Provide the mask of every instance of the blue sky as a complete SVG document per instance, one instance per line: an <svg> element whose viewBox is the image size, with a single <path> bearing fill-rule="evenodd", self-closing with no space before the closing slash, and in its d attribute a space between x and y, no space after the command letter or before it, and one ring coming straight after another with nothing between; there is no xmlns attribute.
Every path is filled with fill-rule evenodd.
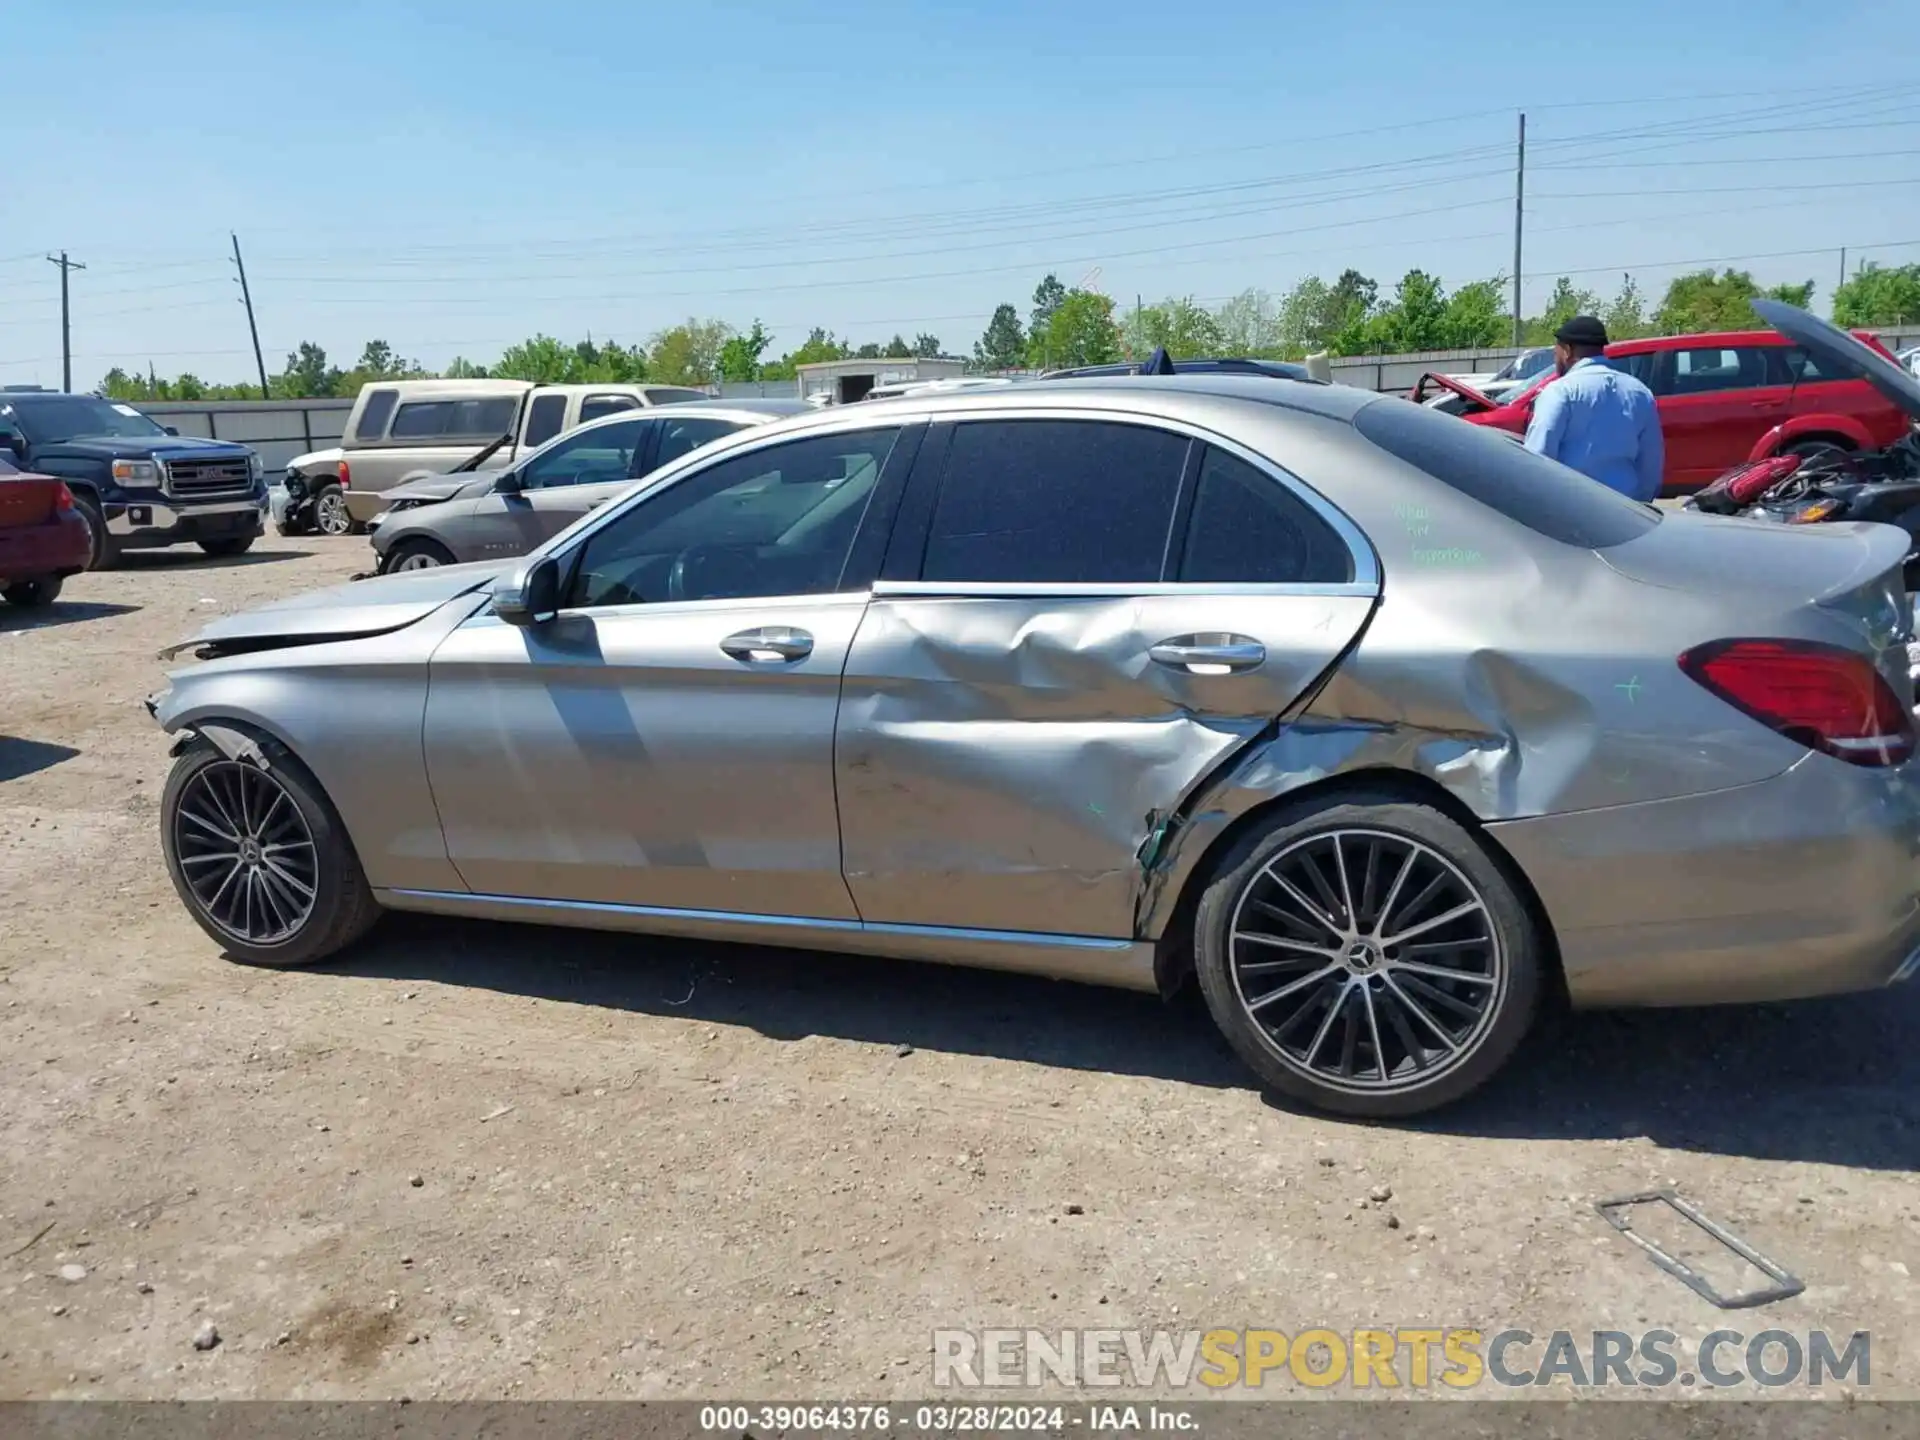
<svg viewBox="0 0 1920 1440"><path fill-rule="evenodd" d="M965 353L999 300L1026 309L1043 273L1095 284L1124 304L1178 294L1213 300L1355 265L1387 286L1416 264L1455 283L1511 270L1513 116L1529 112L1527 295L1536 304L1559 272L1610 293L1627 267L1655 297L1683 262L1734 257L1768 281L1814 277L1829 300L1843 244L1889 264L1920 260L1920 86L1911 0L1714 0L1479 6L1391 3L929 3L846 0L674 4L234 4L12 0L4 26L7 166L0 194L0 381L59 380L58 273L39 256L64 247L90 268L74 277L75 381L90 385L113 363L241 380L253 369L226 234L240 232L271 370L298 340L316 339L344 364L374 335L432 366L461 353L482 361L534 331L636 340L689 315L767 322L783 350L820 324L856 341L928 331Z"/></svg>

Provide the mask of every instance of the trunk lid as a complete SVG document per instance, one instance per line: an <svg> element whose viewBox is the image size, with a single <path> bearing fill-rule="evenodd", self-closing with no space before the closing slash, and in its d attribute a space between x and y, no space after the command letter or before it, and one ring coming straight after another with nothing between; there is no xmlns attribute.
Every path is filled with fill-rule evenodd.
<svg viewBox="0 0 1920 1440"><path fill-rule="evenodd" d="M1794 526L1696 512L1674 511L1641 537L1594 553L1615 571L1638 582L1679 592L1698 602L1701 622L1718 628L1722 637L1796 637L1843 645L1871 656L1899 693L1907 693L1909 666L1906 647L1912 636L1912 612L1902 573L1911 538L1905 530L1887 524L1849 523Z"/></svg>
<svg viewBox="0 0 1920 1440"><path fill-rule="evenodd" d="M0 475L0 529L24 528L46 524L55 518L58 510L57 499L64 482L54 478L13 473Z"/></svg>

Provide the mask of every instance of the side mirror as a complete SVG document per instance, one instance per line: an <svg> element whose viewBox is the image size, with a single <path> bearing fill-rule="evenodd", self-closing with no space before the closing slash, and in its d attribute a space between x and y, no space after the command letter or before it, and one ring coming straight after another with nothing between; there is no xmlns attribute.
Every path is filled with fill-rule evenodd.
<svg viewBox="0 0 1920 1440"><path fill-rule="evenodd" d="M491 593L491 611L507 623L525 627L543 624L556 617L559 607L559 564L554 558L544 557L528 561L496 582Z"/></svg>
<svg viewBox="0 0 1920 1440"><path fill-rule="evenodd" d="M180 433L177 427L169 426L163 426L162 428L165 434L177 437Z"/></svg>
<svg viewBox="0 0 1920 1440"><path fill-rule="evenodd" d="M505 495L517 494L523 491L523 483L520 474L513 470L506 470L496 477L493 487L494 493Z"/></svg>

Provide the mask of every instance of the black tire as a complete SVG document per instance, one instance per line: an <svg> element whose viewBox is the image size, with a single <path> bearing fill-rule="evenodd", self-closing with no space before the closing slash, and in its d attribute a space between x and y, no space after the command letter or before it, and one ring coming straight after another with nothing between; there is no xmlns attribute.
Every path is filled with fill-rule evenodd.
<svg viewBox="0 0 1920 1440"><path fill-rule="evenodd" d="M1827 459L1852 453L1851 447L1831 440L1811 439L1796 442L1783 447L1779 453L1799 455L1806 460Z"/></svg>
<svg viewBox="0 0 1920 1440"><path fill-rule="evenodd" d="M1209 1011L1236 1053L1272 1088L1323 1111L1374 1119L1405 1118L1455 1102L1488 1080L1513 1054L1533 1024L1542 991L1543 944L1527 908L1502 867L1474 836L1442 812L1386 794L1358 791L1285 805L1231 848L1204 889L1195 917L1195 969ZM1307 864L1317 865L1330 888L1342 864L1359 892L1348 915L1332 888L1312 896L1323 917L1309 921L1268 869L1304 877ZM1383 919L1437 938L1414 945L1378 943ZM1479 909L1453 921L1432 924L1449 894L1476 901ZM1380 873L1400 870L1395 855L1412 856L1402 880L1418 890L1411 898ZM1452 950L1458 965L1427 964L1420 954ZM1458 1019L1452 1007L1477 1012L1456 1035L1445 1022ZM1242 910L1262 931L1234 931ZM1296 918L1283 920L1269 900L1277 895ZM1245 995L1242 982L1264 987L1273 971L1272 988ZM1352 868L1371 870L1371 878L1352 876ZM1441 968L1461 978L1436 979Z"/></svg>
<svg viewBox="0 0 1920 1440"><path fill-rule="evenodd" d="M53 576L13 582L0 589L0 595L13 606L24 608L41 608L53 604L60 594L63 586L63 577Z"/></svg>
<svg viewBox="0 0 1920 1440"><path fill-rule="evenodd" d="M162 848L173 885L191 916L235 961L288 969L320 962L362 937L382 915L350 840L333 806L309 771L281 747L269 741L260 742L269 762L264 769L247 760L232 760L209 741L197 738L174 762L161 797ZM188 879L188 871L201 876L207 846L223 843L207 839L201 827L181 814L183 802L198 806L208 785L256 784L269 781L297 813L312 852L312 893L305 915L284 934L250 936L222 920ZM298 894L283 883L279 895ZM263 822L255 838L271 833ZM234 791L226 787L222 792L231 804Z"/></svg>
<svg viewBox="0 0 1920 1440"><path fill-rule="evenodd" d="M73 490L75 507L87 524L90 538L90 551L87 570L105 570L113 568L119 559L119 547L108 531L101 508L93 496L83 491Z"/></svg>
<svg viewBox="0 0 1920 1440"><path fill-rule="evenodd" d="M400 570L425 568L456 564L456 557L444 544L423 536L404 539L396 543L387 553L380 570L381 574L390 574Z"/></svg>
<svg viewBox="0 0 1920 1440"><path fill-rule="evenodd" d="M346 536L355 533L358 527L346 509L343 488L336 482L327 482L316 490L312 504L314 527L318 533L334 537Z"/></svg>
<svg viewBox="0 0 1920 1440"><path fill-rule="evenodd" d="M257 536L243 536L200 541L196 542L201 550L209 556L218 557L229 557L241 555L250 550Z"/></svg>

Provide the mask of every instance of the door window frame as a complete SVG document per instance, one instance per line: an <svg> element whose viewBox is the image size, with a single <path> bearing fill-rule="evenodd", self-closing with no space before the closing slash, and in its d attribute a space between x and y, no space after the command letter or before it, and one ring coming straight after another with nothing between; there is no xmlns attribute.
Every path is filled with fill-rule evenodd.
<svg viewBox="0 0 1920 1440"><path fill-rule="evenodd" d="M669 463L669 473L634 493L591 512L589 517L532 552L527 562L550 555L559 563L559 594L570 595L587 545L599 532L716 466L780 446L881 430L898 432L863 513L835 590L794 595L751 597L734 596L595 606L562 606L560 615L621 615L731 609L758 604L812 602L865 597L874 587L908 480L929 428L924 418L908 415L892 421L861 415L834 426L765 436L756 433L767 427L751 426L737 434L754 438L735 444L724 436Z"/></svg>
<svg viewBox="0 0 1920 1440"><path fill-rule="evenodd" d="M1380 592L1381 569L1375 549L1355 522L1305 481L1239 442L1191 422L1131 412L1076 408L1024 407L934 414L930 431L906 485L886 557L872 588L874 596L1079 597L1233 594L1373 597ZM928 582L921 578L926 547L954 432L962 424L1033 420L1129 425L1173 434L1189 442L1158 580L1126 582ZM1184 552L1201 465L1208 445L1243 462L1278 485L1328 525L1350 554L1354 579L1347 582L1181 582L1164 579Z"/></svg>

